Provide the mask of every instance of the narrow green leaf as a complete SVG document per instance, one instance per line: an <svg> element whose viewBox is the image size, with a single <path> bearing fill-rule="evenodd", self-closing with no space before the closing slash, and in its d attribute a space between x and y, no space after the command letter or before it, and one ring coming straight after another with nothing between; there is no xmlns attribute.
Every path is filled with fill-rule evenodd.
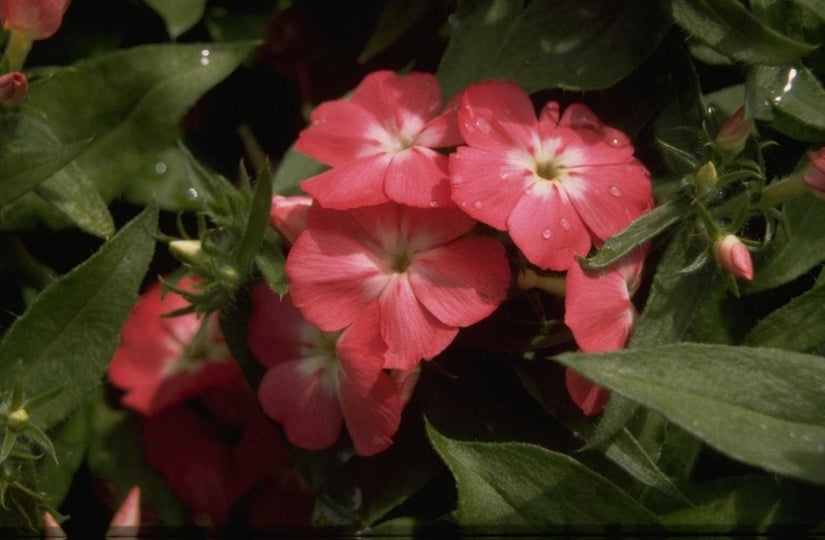
<svg viewBox="0 0 825 540"><path fill-rule="evenodd" d="M825 207L821 201L812 195L805 194L783 204L783 210L789 229L789 239L785 242L781 237L774 240L774 246L765 259L760 258L756 260L754 279L743 287L745 294L771 289L790 282L806 273L818 264L825 260L825 235L820 233L825 229Z"/></svg>
<svg viewBox="0 0 825 540"><path fill-rule="evenodd" d="M465 442L446 438L427 422L427 433L434 447L456 478L459 494L456 516L463 530L471 531L521 533L535 532L572 533L591 533L622 530L657 530L657 519L616 486L567 455L547 450L539 446L519 442L496 443Z"/></svg>
<svg viewBox="0 0 825 540"><path fill-rule="evenodd" d="M56 207L82 230L100 238L107 239L115 233L115 225L106 203L93 185L85 175L81 174L69 175L61 172L44 181L35 188L35 192L41 197Z"/></svg>
<svg viewBox="0 0 825 540"><path fill-rule="evenodd" d="M601 249L591 257L581 260L581 267L587 270L595 270L605 268L614 263L640 245L649 240L675 223L683 219L692 212L691 199L686 193L682 193L672 200L658 206L649 212L636 219L621 231L607 239Z"/></svg>
<svg viewBox="0 0 825 540"><path fill-rule="evenodd" d="M243 276L250 270L252 263L261 245L265 233L269 227L269 219L272 202L272 184L270 180L271 173L267 164L261 172L256 182L253 196L250 207L245 230L235 253L236 267Z"/></svg>
<svg viewBox="0 0 825 540"><path fill-rule="evenodd" d="M83 141L77 143L36 149L22 150L14 154L0 151L0 204L0 208L32 189L44 180L73 161L83 150L89 141Z"/></svg>
<svg viewBox="0 0 825 540"><path fill-rule="evenodd" d="M751 346L771 347L800 352L805 352L813 350L825 343L825 285L820 284L805 293L795 298L763 319L759 321L745 338L744 343Z"/></svg>
<svg viewBox="0 0 825 540"><path fill-rule="evenodd" d="M284 269L285 259L284 255L280 248L274 231L267 230L265 236L269 236L270 240L265 238L264 248L259 251L255 257L255 266L263 276L271 290L280 295L285 294L289 287L289 282Z"/></svg>
<svg viewBox="0 0 825 540"><path fill-rule="evenodd" d="M795 41L772 30L753 17L741 3L735 0L669 0L667 4L674 21L687 32L720 52L742 62L750 64L773 65L792 64L808 53L816 49L816 45Z"/></svg>
<svg viewBox="0 0 825 540"><path fill-rule="evenodd" d="M310 177L320 173L327 169L328 167L305 154L297 150L293 146L286 151L273 178L273 191L278 194L284 196L297 195L306 195L300 188L300 182Z"/></svg>
<svg viewBox="0 0 825 540"><path fill-rule="evenodd" d="M144 0L147 4L163 18L169 34L172 39L176 39L197 24L203 15L205 10L206 0L176 0L172 2L165 0Z"/></svg>
<svg viewBox="0 0 825 540"><path fill-rule="evenodd" d="M601 354L565 353L554 358L610 389L659 412L697 437L736 460L811 482L825 484L825 417L822 413L825 402L825 361L820 357L772 349L683 343L644 349L631 349Z"/></svg>
<svg viewBox="0 0 825 540"><path fill-rule="evenodd" d="M137 297L138 291L153 254L157 211L149 207L127 225L92 257L45 289L27 311L10 328L0 346L0 393L10 391L17 383L28 398L61 387L61 392L31 412L32 421L46 431L69 414L87 398L91 389L97 386L117 346L121 326Z"/></svg>
<svg viewBox="0 0 825 540"><path fill-rule="evenodd" d="M375 28L366 45L359 55L357 60L359 64L364 64L381 53L397 40L432 8L433 4L432 0L409 2L402 0L390 0L384 5Z"/></svg>

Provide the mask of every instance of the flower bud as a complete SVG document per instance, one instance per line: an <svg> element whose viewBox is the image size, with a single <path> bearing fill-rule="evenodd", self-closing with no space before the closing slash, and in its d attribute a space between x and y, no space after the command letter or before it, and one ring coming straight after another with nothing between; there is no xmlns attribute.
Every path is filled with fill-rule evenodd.
<svg viewBox="0 0 825 540"><path fill-rule="evenodd" d="M718 180L717 172L713 161L709 161L698 169L694 176L697 194L701 195L706 193L717 184Z"/></svg>
<svg viewBox="0 0 825 540"><path fill-rule="evenodd" d="M0 76L0 103L11 105L16 105L21 103L26 99L28 83L26 76L22 72L14 71Z"/></svg>
<svg viewBox="0 0 825 540"><path fill-rule="evenodd" d="M272 199L272 204L270 212L270 223L276 230L285 242L294 243L297 237L306 227L306 217L307 211L312 203L312 198L305 196L294 196L286 197L279 195L275 195Z"/></svg>
<svg viewBox="0 0 825 540"><path fill-rule="evenodd" d="M731 117L729 117L721 128L716 137L715 141L717 148L725 154L731 157L736 156L743 150L753 125L753 119L745 119L745 108L743 104Z"/></svg>
<svg viewBox="0 0 825 540"><path fill-rule="evenodd" d="M55 34L61 25L64 14L69 4L69 0L0 0L0 18L5 29L16 31L32 40L40 40L48 38Z"/></svg>
<svg viewBox="0 0 825 540"><path fill-rule="evenodd" d="M200 240L184 240L182 239L169 242L169 250L176 258L182 262L193 265L203 261L205 256L202 249L202 245Z"/></svg>
<svg viewBox="0 0 825 540"><path fill-rule="evenodd" d="M809 187L814 194L818 197L825 200L825 146L814 152L808 152L809 163L803 174L803 180Z"/></svg>
<svg viewBox="0 0 825 540"><path fill-rule="evenodd" d="M715 249L716 258L721 266L727 271L739 278L744 280L749 281L753 278L753 266L750 254L744 243L736 236L732 234L728 234L716 242Z"/></svg>
<svg viewBox="0 0 825 540"><path fill-rule="evenodd" d="M21 431L27 427L29 422L30 417L27 411L21 407L10 413L7 418L7 426L13 431L17 432Z"/></svg>

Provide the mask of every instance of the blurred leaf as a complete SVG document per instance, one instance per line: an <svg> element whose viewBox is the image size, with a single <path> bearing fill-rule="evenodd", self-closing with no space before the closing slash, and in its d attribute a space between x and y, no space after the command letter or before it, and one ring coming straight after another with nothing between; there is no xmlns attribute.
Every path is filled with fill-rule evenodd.
<svg viewBox="0 0 825 540"><path fill-rule="evenodd" d="M264 38L268 27L279 13L292 5L291 1L253 0L245 0L241 2L234 0L210 0L210 4L206 10L204 23L212 39L216 41L228 42L256 38Z"/></svg>
<svg viewBox="0 0 825 540"><path fill-rule="evenodd" d="M46 456L37 462L38 489L48 495L48 502L56 508L60 506L68 493L77 471L84 459L89 442L90 430L90 425L88 413L86 409L81 408L70 416L58 426L52 436L52 441L55 446L57 461Z"/></svg>
<svg viewBox="0 0 825 540"><path fill-rule="evenodd" d="M300 195L306 195L300 188L300 182L320 173L330 168L324 164L297 150L292 146L285 153L277 169L273 178L273 192L283 196Z"/></svg>
<svg viewBox="0 0 825 540"><path fill-rule="evenodd" d="M795 298L763 319L759 321L745 338L744 343L751 346L771 347L800 352L807 352L815 349L825 343L825 285L819 284L803 294Z"/></svg>
<svg viewBox="0 0 825 540"><path fill-rule="evenodd" d="M519 442L501 443L466 442L448 439L427 423L427 432L433 445L456 478L459 494L456 517L463 531L491 533L504 532L521 534L530 532L577 533L616 532L620 530L657 531L657 521L655 517L614 485L567 455L547 450L539 446Z"/></svg>
<svg viewBox="0 0 825 540"><path fill-rule="evenodd" d="M58 209L82 230L100 238L106 239L115 233L115 225L107 204L102 198L89 179L77 169L73 163L66 166L75 170L72 176L59 174L47 179L34 188L38 195Z"/></svg>
<svg viewBox="0 0 825 540"><path fill-rule="evenodd" d="M739 461L812 482L825 484L825 417L821 414L825 403L825 361L820 357L772 349L683 343L643 349L631 349L599 354L564 353L554 358L600 384L660 413L718 450Z"/></svg>
<svg viewBox="0 0 825 540"><path fill-rule="evenodd" d="M586 4L573 0L559 0L552 2L531 2L521 14L521 2L491 0L486 2L464 3L470 8L458 11L449 43L437 72L445 95L450 97L469 84L487 78L506 78L517 82L529 93L548 88L592 90L610 87L634 71L655 49L668 29L656 2L644 0L592 0Z"/></svg>
<svg viewBox="0 0 825 540"><path fill-rule="evenodd" d="M745 294L773 288L790 282L806 273L818 264L825 260L825 235L821 234L825 227L825 208L822 201L810 194L805 194L783 204L783 210L789 229L787 242L781 235L773 241L773 247L764 259L758 259L755 268L754 279L743 287Z"/></svg>
<svg viewBox="0 0 825 540"><path fill-rule="evenodd" d="M820 503L825 494L822 490L769 476L748 475L728 477L698 484L690 488L689 495L692 503L691 507L673 511L660 516L663 523L673 532L690 535L730 534L745 535L756 533L806 536L812 532L810 528L825 517L825 507Z"/></svg>
<svg viewBox="0 0 825 540"><path fill-rule="evenodd" d="M6 392L19 385L27 399L60 388L59 393L31 412L31 421L44 430L48 430L82 404L91 390L100 384L100 379L117 347L120 329L135 300L153 254L157 211L147 208L127 225L92 257L45 289L27 311L10 328L0 346L0 393Z"/></svg>
<svg viewBox="0 0 825 540"><path fill-rule="evenodd" d="M188 158L179 144L174 143L160 150L144 163L140 167L136 172L132 182L126 187L123 195L125 199L141 204L147 204L151 202L157 202L161 209L173 211L196 210L201 209L201 199L200 186L188 176L185 162Z"/></svg>
<svg viewBox="0 0 825 540"><path fill-rule="evenodd" d="M715 49L735 59L748 64L773 65L792 64L808 53L816 49L816 45L793 40L772 30L753 17L741 3L735 0L668 0L667 6L675 22L691 35L704 42Z"/></svg>
<svg viewBox="0 0 825 540"><path fill-rule="evenodd" d="M792 2L797 4L808 9L818 17L825 22L825 0L791 0Z"/></svg>
<svg viewBox="0 0 825 540"><path fill-rule="evenodd" d="M164 19L170 37L174 40L197 24L204 14L205 6L207 0L144 0L148 5Z"/></svg>
<svg viewBox="0 0 825 540"><path fill-rule="evenodd" d="M388 0L384 5L378 20L376 27L357 60L359 64L364 64L381 53L398 39L411 27L426 14L433 4L433 0L421 0L414 2L410 2L403 0Z"/></svg>
<svg viewBox="0 0 825 540"><path fill-rule="evenodd" d="M0 208L33 188L47 178L73 161L83 150L88 141L73 144L49 146L41 145L35 148L21 149L13 153L9 151L9 145L15 142L9 138L7 129L0 129L0 189Z"/></svg>
<svg viewBox="0 0 825 540"><path fill-rule="evenodd" d="M265 236L265 247L256 254L255 259L255 266L263 276L271 290L277 294L282 295L288 291L289 283L284 267L285 263L285 257L280 247L280 243L275 232L270 229L266 229Z"/></svg>

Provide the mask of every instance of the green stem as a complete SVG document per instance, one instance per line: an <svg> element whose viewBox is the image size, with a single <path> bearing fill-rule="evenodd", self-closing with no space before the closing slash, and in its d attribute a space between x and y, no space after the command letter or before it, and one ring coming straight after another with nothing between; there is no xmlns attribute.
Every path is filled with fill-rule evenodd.
<svg viewBox="0 0 825 540"><path fill-rule="evenodd" d="M775 206L788 200L795 198L809 190L809 188L803 179L803 174L800 172L791 175L777 182L771 183L762 190L761 196L758 202L758 206L768 207Z"/></svg>
<svg viewBox="0 0 825 540"><path fill-rule="evenodd" d="M32 40L24 34L13 29L10 33L10 37L4 53L7 63L9 71L19 71L23 66L30 50L32 45Z"/></svg>

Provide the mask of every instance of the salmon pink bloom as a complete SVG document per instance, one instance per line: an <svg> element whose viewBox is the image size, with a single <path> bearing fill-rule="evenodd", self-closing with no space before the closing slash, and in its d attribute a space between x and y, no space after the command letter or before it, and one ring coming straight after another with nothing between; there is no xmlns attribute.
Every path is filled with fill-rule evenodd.
<svg viewBox="0 0 825 540"><path fill-rule="evenodd" d="M446 156L434 149L454 146L463 142L455 124L454 108L442 112L442 99L439 84L432 74L415 72L400 76L390 71L379 71L370 74L357 86L349 98L322 103L311 113L311 124L299 134L295 148L333 168L305 181L300 186L324 207L342 209L373 205L393 201L417 207L452 206Z"/></svg>
<svg viewBox="0 0 825 540"><path fill-rule="evenodd" d="M633 155L633 148L625 134L602 123L589 108L581 104L571 104L561 115L558 103L550 102L544 107L538 119L528 95L513 82L489 81L469 86L462 95L458 116L459 128L467 144L451 155L449 161L453 200L472 217L500 230L506 231L529 261L544 269L565 270L575 263L575 255L586 256L594 243L599 243L619 231L652 206L651 184L648 171Z"/></svg>
<svg viewBox="0 0 825 540"><path fill-rule="evenodd" d="M228 349L214 314L204 319L192 314L175 317L163 317L168 313L186 307L189 303L178 294L170 292L163 297L160 283L154 283L139 299L122 329L120 344L108 369L108 378L113 385L126 391L121 400L122 404L146 415L151 415L168 406L188 399L206 388L225 380L242 378L239 368ZM186 277L177 285L183 289L191 288L194 282Z"/></svg>
<svg viewBox="0 0 825 540"><path fill-rule="evenodd" d="M618 350L624 347L634 327L637 313L631 299L640 284L643 264L650 245L644 244L607 269L596 271L584 271L579 264L572 265L567 272L564 322L571 330L580 349L588 353ZM607 400L607 391L568 369L566 379L568 391L573 399L586 415L594 415L601 411Z"/></svg>
<svg viewBox="0 0 825 540"><path fill-rule="evenodd" d="M715 255L717 260L722 268L736 277L746 281L752 280L754 271L752 259L747 247L735 234L727 234L718 240L715 244Z"/></svg>
<svg viewBox="0 0 825 540"><path fill-rule="evenodd" d="M422 209L389 203L344 212L312 206L307 214L307 228L298 238L287 258L286 265L293 301L308 321L327 333L343 330L374 333L387 345L384 368L411 369L422 359L429 359L443 351L457 335L458 329L476 323L491 314L506 296L510 278L510 270L503 245L490 237L464 237L476 223L458 209ZM365 324L363 318L375 318L375 324Z"/></svg>
<svg viewBox="0 0 825 540"><path fill-rule="evenodd" d="M281 424L288 439L297 446L312 450L322 449L333 445L339 438L343 421L352 440L357 454L367 456L383 451L392 444L392 438L400 424L402 410L416 381L416 376L399 378L400 384L382 370L383 357L386 347L377 333L369 332L369 327L378 324L376 309L342 332L324 333L305 321L288 296L280 297L272 293L263 283L253 288L253 310L249 319L248 344L258 360L268 368L259 385L258 397L265 413Z"/></svg>
<svg viewBox="0 0 825 540"><path fill-rule="evenodd" d="M306 214L308 209L312 203L312 198L304 196L291 196L287 197L279 195L273 195L270 213L270 224L278 233L284 242L293 243L297 237L306 227Z"/></svg>
<svg viewBox="0 0 825 540"><path fill-rule="evenodd" d="M68 7L70 0L0 0L0 18L5 29L17 31L33 40L40 40L48 38L57 32L62 23L63 15Z"/></svg>

